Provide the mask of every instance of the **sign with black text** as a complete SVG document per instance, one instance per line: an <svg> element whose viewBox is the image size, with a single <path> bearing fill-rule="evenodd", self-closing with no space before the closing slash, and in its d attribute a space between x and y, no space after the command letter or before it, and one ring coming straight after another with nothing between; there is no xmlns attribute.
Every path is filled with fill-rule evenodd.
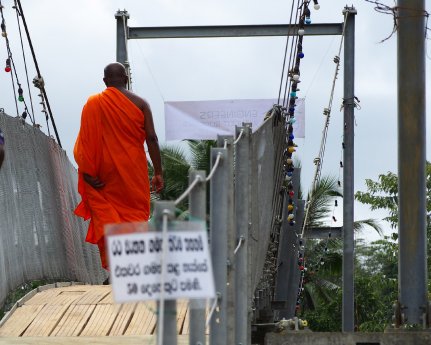
<svg viewBox="0 0 431 345"><path fill-rule="evenodd" d="M165 256L164 269L165 275L162 284L162 250L163 246L162 233L154 231L107 236L110 267L111 281L115 301L119 303L143 300L158 300L163 290L165 299L192 298L202 299L215 297L215 291L213 274L208 245L206 230L199 231L169 231L168 235L167 252Z"/></svg>

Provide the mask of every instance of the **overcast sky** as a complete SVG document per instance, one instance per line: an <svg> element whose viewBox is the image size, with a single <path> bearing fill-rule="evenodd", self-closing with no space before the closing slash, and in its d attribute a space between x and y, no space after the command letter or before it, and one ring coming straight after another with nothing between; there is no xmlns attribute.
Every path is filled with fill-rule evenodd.
<svg viewBox="0 0 431 345"><path fill-rule="evenodd" d="M74 0L21 0L63 147L73 162L73 145L79 129L81 109L88 96L103 90L102 73L105 65L115 60L115 11L126 8L130 15L129 26L168 26L258 24L283 24L289 21L291 1L285 0L156 0ZM129 49L134 91L147 99L152 108L159 140L164 143L163 101L185 101L230 99L277 98L285 44L284 37L250 38L129 40ZM391 33L393 24L392 16L374 12L373 5L362 0L353 0L353 4L358 12L356 19L356 63L355 94L360 100L361 110L356 110L355 145L355 190L364 190L365 178L376 179L379 174L397 170L397 86L396 35L383 43L378 43ZM324 118L321 112L328 104L335 65L333 59L337 53L340 37L307 37L303 41L305 57L301 63L301 80L299 97L306 97L306 138L297 141L299 157L303 165L302 182L304 191L309 189L314 169L313 160L318 154ZM323 173L338 176L342 137L342 112L339 111L342 97L342 69L336 88ZM25 78L13 4L13 0L2 0L8 32L21 83L25 86ZM3 71L6 54L4 38L0 45L0 105L9 115L16 115L11 86L10 75ZM311 10L312 23L338 23L343 21L342 11L346 2L335 0L320 0L321 10ZM355 205L355 218L381 217L381 213L371 214L366 206ZM430 108L428 104L427 111L427 159L430 160ZM46 124L36 101L36 118L46 132ZM28 49L26 54L31 78L36 75ZM429 69L430 58L427 58L427 80L431 80ZM425 0L426 8L430 10L431 0ZM427 47L427 54L431 57L431 48ZM430 100L430 87L426 96Z"/></svg>

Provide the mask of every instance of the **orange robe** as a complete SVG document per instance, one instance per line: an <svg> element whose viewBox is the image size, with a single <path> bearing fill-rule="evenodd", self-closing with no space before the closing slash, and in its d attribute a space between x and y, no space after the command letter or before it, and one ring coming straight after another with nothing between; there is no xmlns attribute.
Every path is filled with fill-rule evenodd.
<svg viewBox="0 0 431 345"><path fill-rule="evenodd" d="M102 267L108 268L105 251L104 226L105 224L148 220L150 211L150 191L146 153L144 149L145 134L144 127L144 114L138 107L116 88L109 87L101 93L90 97L84 107L82 113L80 131L74 147L74 156L78 166L78 190L81 196L82 200L75 210L75 214L87 220L91 219L85 241L98 245L102 261ZM98 178L106 185L100 189L93 188L83 180L83 172Z"/></svg>

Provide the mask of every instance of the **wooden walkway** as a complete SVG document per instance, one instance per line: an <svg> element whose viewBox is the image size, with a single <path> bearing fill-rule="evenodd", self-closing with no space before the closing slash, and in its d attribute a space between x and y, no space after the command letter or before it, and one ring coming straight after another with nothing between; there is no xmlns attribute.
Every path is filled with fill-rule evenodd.
<svg viewBox="0 0 431 345"><path fill-rule="evenodd" d="M121 344L137 344L155 344L156 314L156 307L155 302L147 302L120 304L113 304L111 286L95 285L73 285L69 286L47 289L37 293L17 308L11 314L0 328L0 345L7 344L69 344ZM189 331L188 305L187 301L177 301L177 330L179 335L179 344L187 344ZM104 340L98 337L110 337ZM40 337L45 337L43 343ZM37 341L32 343L33 337ZM4 342L7 336L8 342Z"/></svg>

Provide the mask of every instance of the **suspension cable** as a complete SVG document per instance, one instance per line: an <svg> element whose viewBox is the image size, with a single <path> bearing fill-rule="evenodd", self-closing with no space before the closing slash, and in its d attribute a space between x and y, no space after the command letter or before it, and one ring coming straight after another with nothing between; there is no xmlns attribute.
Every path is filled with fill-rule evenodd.
<svg viewBox="0 0 431 345"><path fill-rule="evenodd" d="M298 48L298 44L299 36L295 37L295 43L292 44L292 48L290 52L289 63L288 67L290 72L293 68L292 60L293 56L297 54ZM289 98L287 95L287 91L291 88L292 81L291 78L286 77L286 79L282 105L283 105L284 108L288 102ZM300 42L302 43L302 36ZM299 64L298 67L299 69Z"/></svg>
<svg viewBox="0 0 431 345"><path fill-rule="evenodd" d="M235 145L239 142L242 137L244 133L244 129L241 129L239 134L237 138L233 143Z"/></svg>
<svg viewBox="0 0 431 345"><path fill-rule="evenodd" d="M195 178L189 186L183 193L183 194L176 199L174 203L176 207L183 199L185 199L199 182L202 182L202 178L200 176L196 176Z"/></svg>
<svg viewBox="0 0 431 345"><path fill-rule="evenodd" d="M340 65L340 57L345 33L345 29L347 17L348 13L346 13L344 18L343 31L341 37L339 48L337 57L335 55L334 61L336 64L335 70L329 101L328 107L324 109L324 114L326 118L322 135L321 143L319 151L319 156L315 158L314 162L316 166L310 194L309 199L307 202L304 220L301 235L303 238L309 219L309 213L310 207L313 201L314 193L315 189L317 185L320 180L326 146L326 141L328 133L330 118L335 89L336 79L337 81Z"/></svg>
<svg viewBox="0 0 431 345"><path fill-rule="evenodd" d="M2 34L5 39L8 57L6 61L7 64L6 68L10 70L6 72L11 72L11 78L17 115L19 118L19 109L17 100L23 102L25 111L23 115L24 120L28 113L28 109L27 104L23 95L23 90L22 90L14 60L7 33L5 21L4 17L3 8L0 0L0 6L2 22L1 24ZM17 91L15 85L15 80L18 87ZM34 117L33 120L30 114L30 120L31 118L34 125ZM17 96L17 92L18 90L18 98Z"/></svg>
<svg viewBox="0 0 431 345"><path fill-rule="evenodd" d="M285 69L286 61L287 57L287 53L289 44L291 29L292 20L294 7L294 1L292 1L292 5L291 10L289 24L289 30L286 39L286 43L284 55L282 70L280 84L278 98L278 102L276 103L280 104L280 100L281 96L283 82ZM299 4L299 0L297 1Z"/></svg>
<svg viewBox="0 0 431 345"><path fill-rule="evenodd" d="M5 19L4 20L3 6L0 0L0 13L2 21L1 23L2 35L4 36L6 44L7 54L8 54L7 63L10 63L9 68L15 68L13 61L11 57L11 53L10 49L9 40L7 35ZM16 108L17 116L19 116L19 112L18 107L16 92L15 83L13 75L13 73L11 73L11 77L12 85L14 96L15 104Z"/></svg>
<svg viewBox="0 0 431 345"><path fill-rule="evenodd" d="M222 154L220 151L217 155L217 157L213 167L205 181L207 182L211 180L214 174L217 169L221 159L222 159Z"/></svg>
<svg viewBox="0 0 431 345"><path fill-rule="evenodd" d="M300 39L302 45L302 35L297 34L294 39L294 43L292 40L292 43L289 56L288 69L286 77L282 106L285 107L288 102L289 98L287 95L288 90L292 87L292 79L290 78L292 70L293 70L294 62L293 56L297 56L298 44L298 40ZM295 25L298 25L298 31L302 27L303 23L301 23L301 8L305 2L300 6L298 0L297 5L295 20ZM298 71L299 69L299 63L298 65Z"/></svg>
<svg viewBox="0 0 431 345"><path fill-rule="evenodd" d="M15 103L17 116L19 116L18 104L17 100L15 84L13 73L11 73L11 79L14 96L14 99Z"/></svg>
<svg viewBox="0 0 431 345"><path fill-rule="evenodd" d="M21 26L19 18L21 15L18 9L16 0L14 1L15 5L15 6L12 7L16 10L17 21L20 39L24 64L26 76L27 85L30 102L30 104L32 112L31 114L33 118L33 124L35 123L35 119L33 103L32 95L30 89L30 85L28 73L27 65L24 48L22 35Z"/></svg>
<svg viewBox="0 0 431 345"><path fill-rule="evenodd" d="M220 293L217 293L217 295L214 299L213 303L208 314L205 325L206 325L206 328L208 328L213 315L219 303L220 297L221 297Z"/></svg>
<svg viewBox="0 0 431 345"><path fill-rule="evenodd" d="M234 254L235 256L242 245L245 241L245 238L242 234L239 239L239 242L237 246L234 251Z"/></svg>
<svg viewBox="0 0 431 345"><path fill-rule="evenodd" d="M291 74L297 73L299 74L300 62L302 58L297 54L302 51L303 33L301 34L299 30L303 28L305 19L306 11L308 11L308 5L310 1L305 0L300 7L298 2L297 10L296 19L295 23L299 23L298 29L298 34L295 38L295 43L293 43L292 48L290 52L289 63L289 69L288 74L293 73ZM293 93L297 91L297 85L299 81L296 80L292 86L292 78L287 78L285 88L283 100L283 107L286 107L290 100L290 95L286 94L292 88ZM303 9L301 14L301 8ZM296 57L295 59L292 57Z"/></svg>
<svg viewBox="0 0 431 345"><path fill-rule="evenodd" d="M16 0L22 20L26 33L29 45L37 73L37 79L38 77L41 93L45 98L47 108L56 137L58 143L60 147L62 147L59 135L56 126L52 112L44 85L44 82L39 82L43 81L36 57L35 53L30 36L30 35L24 14L20 0Z"/></svg>

